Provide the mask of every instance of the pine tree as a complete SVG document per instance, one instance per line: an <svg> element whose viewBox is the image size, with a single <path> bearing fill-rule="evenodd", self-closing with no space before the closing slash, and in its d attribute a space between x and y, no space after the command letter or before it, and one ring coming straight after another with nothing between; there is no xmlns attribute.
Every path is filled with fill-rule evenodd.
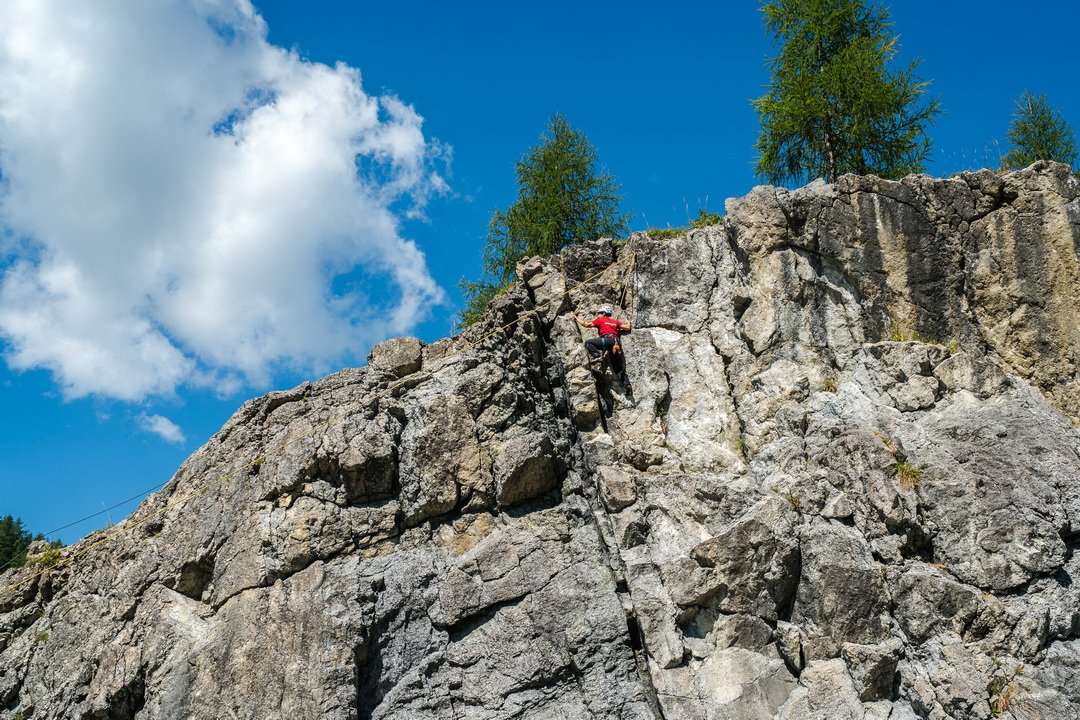
<svg viewBox="0 0 1080 720"><path fill-rule="evenodd" d="M6 515L0 519L0 568L21 567L26 561L25 552L30 543L37 539L42 539L41 535L34 537L26 530L21 519Z"/></svg>
<svg viewBox="0 0 1080 720"><path fill-rule="evenodd" d="M1075 132L1060 113L1053 109L1044 95L1034 95L1029 91L1025 91L1017 102L1017 108L1007 135L1012 148L1002 159L1002 163L1009 169L1021 169L1038 160L1051 160L1073 165L1077 159L1077 148Z"/></svg>
<svg viewBox="0 0 1080 720"><path fill-rule="evenodd" d="M898 37L892 35L888 11L880 6L866 6L863 0L771 0L762 4L767 31L780 45L778 55L771 61L772 79L767 94L753 101L761 122L756 172L773 184L822 177L832 183L841 174L850 172L894 178L921 171L931 145L924 129L940 111L937 99L924 100L927 84L914 76L918 61L893 74L887 68L897 55Z"/></svg>
<svg viewBox="0 0 1080 720"><path fill-rule="evenodd" d="M539 145L532 148L516 165L518 198L505 212L496 209L489 224L483 258L484 278L477 282L463 280L459 285L467 296L467 306L461 317L461 325L466 326L479 319L491 298L513 280L517 262L528 256L550 256L568 245L604 236L616 236L626 232L628 217L620 211L621 198L618 184L611 175L598 171L598 154L583 133L571 127L563 116L556 114L551 118Z"/></svg>

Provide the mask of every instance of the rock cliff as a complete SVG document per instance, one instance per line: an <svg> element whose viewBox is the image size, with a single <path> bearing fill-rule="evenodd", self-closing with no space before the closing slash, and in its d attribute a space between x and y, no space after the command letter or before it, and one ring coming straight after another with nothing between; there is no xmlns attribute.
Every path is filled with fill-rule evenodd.
<svg viewBox="0 0 1080 720"><path fill-rule="evenodd" d="M1080 185L1063 165L1039 165L1004 176L985 171L942 180L914 175L900 182L850 176L790 192L765 186L728 203L725 223L664 240L637 233L624 243L592 242L519 266L520 284L495 300L485 319L462 334L427 346L407 337L378 346L367 365L249 402L124 523L0 577L0 718L154 720L165 718L485 718L751 719L1080 718L1080 487L1080 328ZM589 366L572 313L587 314L600 302L614 302L634 329L623 341L632 388Z"/></svg>

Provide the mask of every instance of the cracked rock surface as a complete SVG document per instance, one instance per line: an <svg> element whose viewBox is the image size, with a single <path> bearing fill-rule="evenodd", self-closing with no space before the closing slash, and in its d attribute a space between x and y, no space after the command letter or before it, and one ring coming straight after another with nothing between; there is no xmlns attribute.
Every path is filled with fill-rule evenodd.
<svg viewBox="0 0 1080 720"><path fill-rule="evenodd" d="M1080 543L1080 327L1080 184L1062 165L1038 164L1014 174L968 173L944 180L915 175L899 182L853 176L792 191L762 186L728 204L725 223L664 240L636 233L623 245L597 240L519 265L520 284L494 301L485 319L458 336L426 346L410 337L375 348L367 366L250 401L126 521L66 549L58 565L45 553L0 580L0 719L155 720L167 718L496 719L809 719L1080 718L1080 591L1074 583ZM623 343L631 388L589 364L572 313L587 314L602 301L635 324Z"/></svg>

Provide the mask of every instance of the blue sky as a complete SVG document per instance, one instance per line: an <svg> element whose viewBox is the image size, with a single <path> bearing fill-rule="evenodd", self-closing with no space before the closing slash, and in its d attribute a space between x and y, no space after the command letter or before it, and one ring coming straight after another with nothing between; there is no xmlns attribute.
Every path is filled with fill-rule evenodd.
<svg viewBox="0 0 1080 720"><path fill-rule="evenodd" d="M412 333L430 342L449 333L460 304L457 280L476 276L487 220L515 198L513 164L536 140L555 111L585 132L622 188L634 229L685 225L701 206L722 213L725 198L743 195L758 182L752 171L757 120L749 101L763 93L771 48L756 2L424 2L183 0L152 2L11 0L0 11L0 350L0 514L19 515L34 532L50 530L165 482L184 458L212 435L243 400L363 361L371 344L387 336ZM915 57L945 112L931 132L935 146L926 171L937 176L997 164L1016 99L1025 88L1043 94L1074 124L1080 123L1074 52L1080 9L1074 2L1028 3L911 0L891 5L903 63ZM56 534L67 543L130 512L133 503Z"/></svg>

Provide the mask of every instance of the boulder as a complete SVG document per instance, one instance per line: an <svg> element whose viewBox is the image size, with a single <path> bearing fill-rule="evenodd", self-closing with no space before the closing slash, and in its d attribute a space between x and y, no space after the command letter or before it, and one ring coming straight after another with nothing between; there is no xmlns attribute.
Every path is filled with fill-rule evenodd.
<svg viewBox="0 0 1080 720"><path fill-rule="evenodd" d="M410 337L402 337L388 340L374 347L368 357L368 366L397 378L412 374L420 370L422 363L422 354L423 344L420 340Z"/></svg>

